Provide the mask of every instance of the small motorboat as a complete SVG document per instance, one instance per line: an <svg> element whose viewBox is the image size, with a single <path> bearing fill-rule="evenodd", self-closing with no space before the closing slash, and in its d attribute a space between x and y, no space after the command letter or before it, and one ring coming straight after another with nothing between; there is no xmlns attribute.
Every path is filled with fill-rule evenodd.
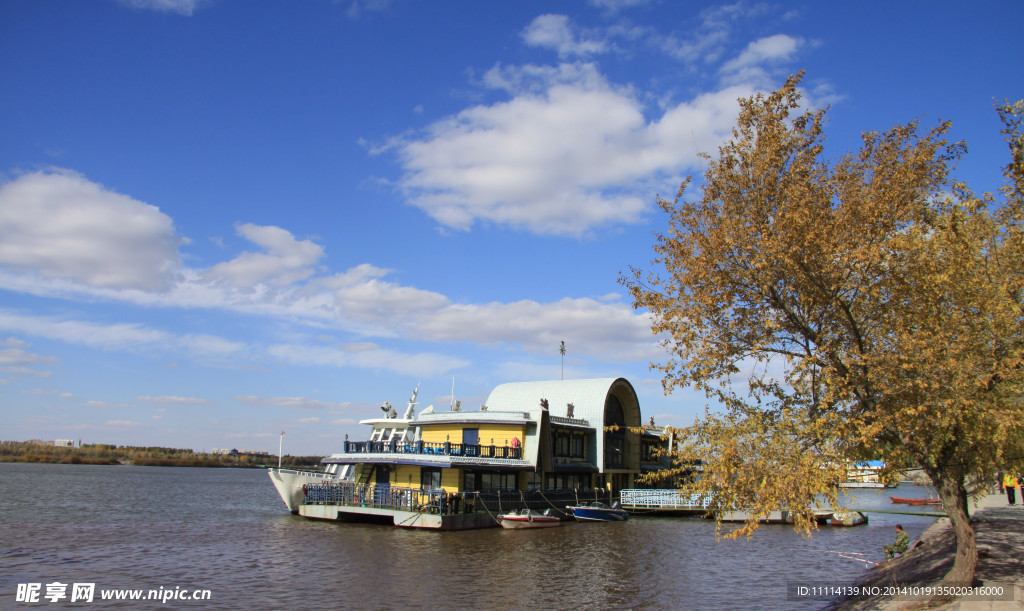
<svg viewBox="0 0 1024 611"><path fill-rule="evenodd" d="M577 520L584 521L624 521L628 520L628 513L619 507L617 502L611 507L603 503L594 501L588 504L585 503L577 506L567 506L566 508Z"/></svg>
<svg viewBox="0 0 1024 611"><path fill-rule="evenodd" d="M550 508L543 513L528 509L523 509L519 511L515 510L499 516L499 520L503 528L510 529L541 528L557 527L561 525L561 519L555 516L550 515Z"/></svg>
<svg viewBox="0 0 1024 611"><path fill-rule="evenodd" d="M919 505L938 505L942 503L941 499L930 499L914 498L896 497L890 496L891 501L896 504Z"/></svg>
<svg viewBox="0 0 1024 611"><path fill-rule="evenodd" d="M869 523L867 515L859 511L853 511L837 510L832 515L828 523L832 526L856 526Z"/></svg>

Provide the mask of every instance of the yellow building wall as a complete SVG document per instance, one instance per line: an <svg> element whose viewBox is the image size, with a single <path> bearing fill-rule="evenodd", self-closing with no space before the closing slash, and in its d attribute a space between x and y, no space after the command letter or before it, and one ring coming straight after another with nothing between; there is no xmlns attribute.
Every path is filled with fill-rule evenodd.
<svg viewBox="0 0 1024 611"><path fill-rule="evenodd" d="M448 492L457 492L461 489L462 469L450 468L442 470L442 479L441 483L444 490Z"/></svg>
<svg viewBox="0 0 1024 611"><path fill-rule="evenodd" d="M419 488L421 482L419 466L402 465L398 465L391 473L391 485L408 488Z"/></svg>
<svg viewBox="0 0 1024 611"><path fill-rule="evenodd" d="M525 427L512 425L491 425L483 424L478 427L463 423L456 425L449 425L427 426L422 427L422 440L427 443L443 443L447 441L451 443L462 443L462 428L479 428L479 444L484 445L490 445L493 438L493 444L500 447L510 445L513 438L518 437L521 445L525 438Z"/></svg>
<svg viewBox="0 0 1024 611"><path fill-rule="evenodd" d="M510 445L513 438L518 437L521 445L525 438L525 427L510 425L482 425L479 429L479 443L483 445L491 445L493 438L493 445L501 447Z"/></svg>
<svg viewBox="0 0 1024 611"><path fill-rule="evenodd" d="M405 488L419 489L421 485L421 466L400 465L392 470L390 481L392 485ZM462 470L455 468L443 468L441 474L441 484L442 488L449 492L457 492L461 489L462 477Z"/></svg>
<svg viewBox="0 0 1024 611"><path fill-rule="evenodd" d="M446 425L440 425L436 426L425 426L421 428L422 441L429 443L443 443L446 441L453 443L461 443L462 437L462 426Z"/></svg>

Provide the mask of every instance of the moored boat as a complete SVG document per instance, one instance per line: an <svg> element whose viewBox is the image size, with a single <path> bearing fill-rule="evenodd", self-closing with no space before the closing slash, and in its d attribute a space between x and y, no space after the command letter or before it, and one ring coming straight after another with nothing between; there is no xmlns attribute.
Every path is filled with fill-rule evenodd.
<svg viewBox="0 0 1024 611"><path fill-rule="evenodd" d="M550 515L550 509L542 513L529 509L524 509L520 511L514 510L506 514L499 516L499 520L503 528L510 529L543 528L557 527L561 525L561 519L555 516Z"/></svg>
<svg viewBox="0 0 1024 611"><path fill-rule="evenodd" d="M577 520L586 521L624 521L628 520L628 513L622 509L617 507L610 507L603 503L597 501L586 504L565 507Z"/></svg>
<svg viewBox="0 0 1024 611"><path fill-rule="evenodd" d="M831 516L828 523L832 526L856 526L867 523L868 519L867 515L859 511L854 511L836 510Z"/></svg>
<svg viewBox="0 0 1024 611"><path fill-rule="evenodd" d="M938 505L942 503L941 499L933 499L911 498L889 496L890 500L894 503L898 504L917 505Z"/></svg>

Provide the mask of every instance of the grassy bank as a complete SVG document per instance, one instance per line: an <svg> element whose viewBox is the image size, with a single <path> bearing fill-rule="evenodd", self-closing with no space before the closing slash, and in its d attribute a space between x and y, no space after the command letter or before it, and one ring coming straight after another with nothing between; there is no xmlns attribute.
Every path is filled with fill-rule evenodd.
<svg viewBox="0 0 1024 611"><path fill-rule="evenodd" d="M0 462L117 465L206 467L211 468L260 468L277 465L277 456L261 454L216 454L195 452L189 449L154 447L120 446L105 444L85 444L79 447L61 447L35 442L3 441L0 445ZM282 466L289 468L314 468L318 466L321 456L283 456Z"/></svg>

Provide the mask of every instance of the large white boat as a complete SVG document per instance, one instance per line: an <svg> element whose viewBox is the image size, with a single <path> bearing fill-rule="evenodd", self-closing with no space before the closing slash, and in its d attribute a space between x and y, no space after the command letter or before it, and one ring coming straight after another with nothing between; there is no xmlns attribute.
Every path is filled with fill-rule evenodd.
<svg viewBox="0 0 1024 611"><path fill-rule="evenodd" d="M334 454L323 460L324 471L317 471L270 468L269 475L276 489L290 512L297 514L305 496L304 488L308 484L355 482L355 464L340 464L336 461L343 458L345 454ZM402 418L398 418L395 409L387 402L381 405L384 417L360 421L360 423L373 426L370 441L400 444L406 441L406 436L414 419L419 387L417 386L412 393Z"/></svg>
<svg viewBox="0 0 1024 611"><path fill-rule="evenodd" d="M666 466L651 460L652 449L667 444L660 435L641 435L639 402L631 384L623 378L508 383L497 386L478 410L463 410L454 396L449 410L436 412L432 406L417 412L415 390L401 419L388 403L381 406L384 416L360 422L371 427L369 440L353 441L346 436L341 452L322 459L324 473L270 469L271 478L289 510L309 519L388 523L398 527L446 530L498 527L511 510L551 511L563 518L567 504L602 502L610 505L620 490L632 486L642 471Z"/></svg>

